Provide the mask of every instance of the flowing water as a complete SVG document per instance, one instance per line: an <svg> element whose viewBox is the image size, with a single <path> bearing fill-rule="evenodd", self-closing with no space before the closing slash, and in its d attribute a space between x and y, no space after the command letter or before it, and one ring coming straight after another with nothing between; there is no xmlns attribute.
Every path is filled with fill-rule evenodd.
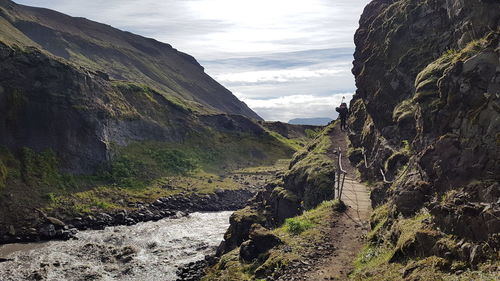
<svg viewBox="0 0 500 281"><path fill-rule="evenodd" d="M104 230L80 232L77 236L79 240L61 241L54 241L36 244L21 244L5 245L0 247L0 257L14 259L0 264L0 281L41 280L59 281L64 280L79 280L168 281L176 279L176 268L187 263L203 259L205 255L213 253L214 249L220 242L226 229L229 225L229 217L232 212L217 212L215 213L194 213L187 217L176 219L166 219L156 222L148 222L130 226L109 227Z"/></svg>

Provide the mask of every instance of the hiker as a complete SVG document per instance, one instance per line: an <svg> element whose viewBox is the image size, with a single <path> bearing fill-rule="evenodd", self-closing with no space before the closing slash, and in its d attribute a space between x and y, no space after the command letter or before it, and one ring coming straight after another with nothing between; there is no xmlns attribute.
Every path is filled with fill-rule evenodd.
<svg viewBox="0 0 500 281"><path fill-rule="evenodd" d="M342 102L340 106L341 107L337 107L336 110L339 114L339 116L341 120L341 131L347 131L346 121L349 114L349 111L345 102Z"/></svg>

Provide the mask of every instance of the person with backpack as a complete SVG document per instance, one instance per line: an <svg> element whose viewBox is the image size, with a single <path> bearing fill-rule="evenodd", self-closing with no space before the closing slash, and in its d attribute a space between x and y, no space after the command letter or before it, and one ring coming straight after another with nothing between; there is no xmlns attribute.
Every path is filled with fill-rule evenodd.
<svg viewBox="0 0 500 281"><path fill-rule="evenodd" d="M341 131L347 131L347 128L346 121L348 117L349 113L349 109L347 108L347 104L344 102L342 102L340 106L341 107L337 107L336 110L339 114L339 115L341 122Z"/></svg>

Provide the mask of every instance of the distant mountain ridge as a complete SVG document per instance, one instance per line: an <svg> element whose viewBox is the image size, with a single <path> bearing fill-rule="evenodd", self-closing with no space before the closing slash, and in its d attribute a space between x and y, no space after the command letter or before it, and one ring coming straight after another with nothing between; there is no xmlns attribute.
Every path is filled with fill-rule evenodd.
<svg viewBox="0 0 500 281"><path fill-rule="evenodd" d="M184 99L200 110L206 112L220 112L232 114L239 114L258 120L262 119L245 104L239 100L229 91L205 73L203 68L192 56L178 51L170 45L124 31L83 18L72 17L49 9L30 7L16 4L8 0L1 0L0 5L0 40L9 45L26 46L32 46L81 66L105 73L113 80L125 80L148 85L168 95Z"/></svg>
<svg viewBox="0 0 500 281"><path fill-rule="evenodd" d="M288 121L289 124L298 125L307 125L320 126L324 126L333 121L333 119L326 117L322 118L298 118L292 119Z"/></svg>

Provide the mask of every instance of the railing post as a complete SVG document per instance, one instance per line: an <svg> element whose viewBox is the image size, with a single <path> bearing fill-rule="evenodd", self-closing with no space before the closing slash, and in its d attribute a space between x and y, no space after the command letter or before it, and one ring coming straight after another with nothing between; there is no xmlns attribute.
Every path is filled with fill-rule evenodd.
<svg viewBox="0 0 500 281"><path fill-rule="evenodd" d="M342 165L342 154L340 146L338 149L338 169L337 187L338 195L337 197L339 201L341 200L345 178L347 172L343 170ZM342 182L341 179L341 175L342 177Z"/></svg>

